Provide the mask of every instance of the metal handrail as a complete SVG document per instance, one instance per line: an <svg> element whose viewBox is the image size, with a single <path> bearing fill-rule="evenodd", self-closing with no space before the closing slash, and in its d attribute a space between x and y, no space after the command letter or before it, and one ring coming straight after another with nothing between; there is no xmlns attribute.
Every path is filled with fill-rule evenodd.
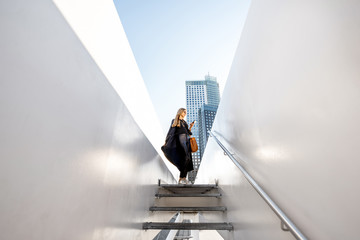
<svg viewBox="0 0 360 240"><path fill-rule="evenodd" d="M239 163L226 148L217 138L210 130L209 132L210 136L213 137L218 144L224 151L226 154L240 170L244 175L245 177L249 182L275 213L280 219L281 221L281 225L283 230L289 230L293 235L296 239L301 240L307 240L307 239L294 224L277 205L256 182ZM286 225L289 229L284 229L282 225Z"/></svg>

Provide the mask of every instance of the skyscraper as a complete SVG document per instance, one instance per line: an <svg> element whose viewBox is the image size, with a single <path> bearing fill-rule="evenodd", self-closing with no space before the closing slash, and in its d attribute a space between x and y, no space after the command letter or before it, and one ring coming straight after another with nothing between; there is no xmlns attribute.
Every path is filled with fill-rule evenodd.
<svg viewBox="0 0 360 240"><path fill-rule="evenodd" d="M213 106L205 104L198 111L198 116L199 136L199 143L200 159L202 159L209 135L208 131L211 130L216 114L217 110L218 107Z"/></svg>
<svg viewBox="0 0 360 240"><path fill-rule="evenodd" d="M199 121L199 110L205 105L213 109L218 107L220 100L219 85L216 78L208 74L205 76L205 80L193 80L186 81L186 100L187 116L187 120L189 124L195 120L197 121L192 129L193 136L195 137L197 142L199 146L199 151L198 151L192 155L195 170L197 170L199 165L201 161L201 157L205 147L205 145L202 146L200 143L204 143L204 140L200 140L200 135L203 137L204 133L200 134ZM201 128L202 131L206 131L206 128ZM200 120L203 122L205 120Z"/></svg>

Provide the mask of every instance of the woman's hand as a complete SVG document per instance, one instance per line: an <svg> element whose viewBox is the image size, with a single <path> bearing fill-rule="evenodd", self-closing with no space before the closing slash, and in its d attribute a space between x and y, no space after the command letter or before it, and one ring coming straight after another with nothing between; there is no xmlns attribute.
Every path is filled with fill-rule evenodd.
<svg viewBox="0 0 360 240"><path fill-rule="evenodd" d="M195 123L195 121L194 121L190 124L190 128L188 129L192 130L191 129Z"/></svg>

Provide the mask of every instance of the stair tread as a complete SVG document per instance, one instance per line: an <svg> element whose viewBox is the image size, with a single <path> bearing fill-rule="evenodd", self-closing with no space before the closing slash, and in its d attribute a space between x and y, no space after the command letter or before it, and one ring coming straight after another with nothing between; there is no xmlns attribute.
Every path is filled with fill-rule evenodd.
<svg viewBox="0 0 360 240"><path fill-rule="evenodd" d="M233 230L233 226L229 223L223 222L200 223L179 223L159 222L147 222L143 223L143 229L169 229L190 230Z"/></svg>
<svg viewBox="0 0 360 240"><path fill-rule="evenodd" d="M223 196L219 193L172 193L168 194L162 193L158 193L154 195L157 197L220 197Z"/></svg>
<svg viewBox="0 0 360 240"><path fill-rule="evenodd" d="M160 184L160 187L167 188L218 188L218 186L214 184Z"/></svg>
<svg viewBox="0 0 360 240"><path fill-rule="evenodd" d="M227 209L226 207L222 206L203 207L184 207L180 206L166 207L157 206L153 206L148 209L151 211L226 211Z"/></svg>

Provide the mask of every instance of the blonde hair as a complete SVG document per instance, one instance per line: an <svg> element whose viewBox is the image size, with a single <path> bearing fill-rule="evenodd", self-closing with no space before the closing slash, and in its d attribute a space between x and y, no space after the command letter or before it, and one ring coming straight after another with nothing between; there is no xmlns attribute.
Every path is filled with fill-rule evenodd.
<svg viewBox="0 0 360 240"><path fill-rule="evenodd" d="M173 123L172 126L173 127L180 127L180 115L185 111L187 110L185 108L181 108L178 110Z"/></svg>

